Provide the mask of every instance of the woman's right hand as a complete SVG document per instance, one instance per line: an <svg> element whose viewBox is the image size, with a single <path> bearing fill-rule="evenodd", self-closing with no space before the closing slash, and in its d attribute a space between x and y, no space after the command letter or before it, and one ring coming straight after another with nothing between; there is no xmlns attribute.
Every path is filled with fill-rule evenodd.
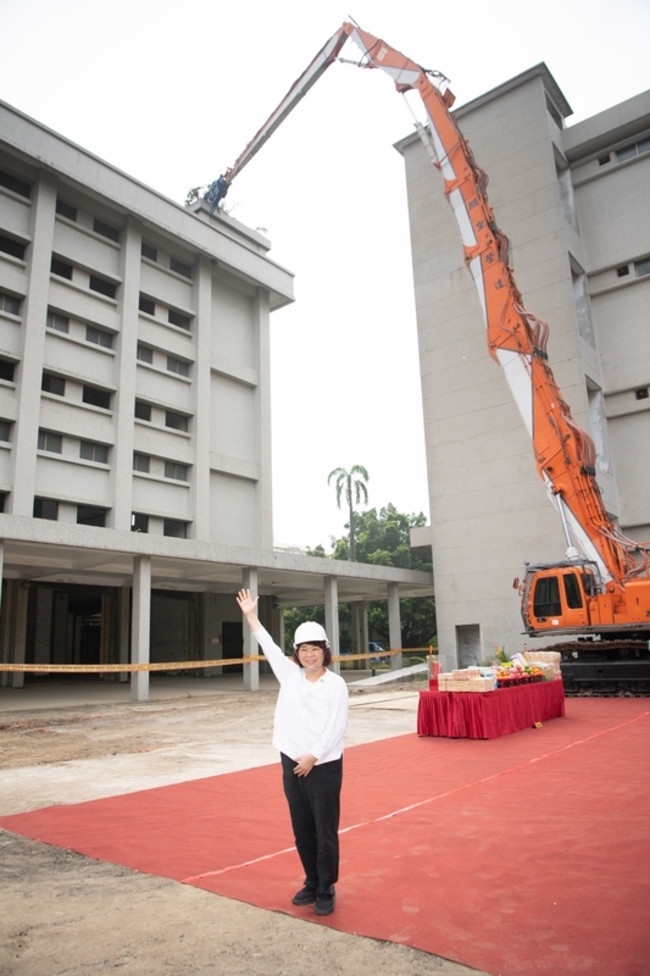
<svg viewBox="0 0 650 976"><path fill-rule="evenodd" d="M249 589L241 589L236 598L239 606L243 614L248 618L249 614L256 614L258 602L258 597L253 598Z"/></svg>

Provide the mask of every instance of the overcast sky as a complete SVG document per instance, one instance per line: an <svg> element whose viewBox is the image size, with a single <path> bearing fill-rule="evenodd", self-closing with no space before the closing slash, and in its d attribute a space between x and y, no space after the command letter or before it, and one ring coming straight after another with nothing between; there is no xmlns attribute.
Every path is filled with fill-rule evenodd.
<svg viewBox="0 0 650 976"><path fill-rule="evenodd" d="M385 0L355 0L349 10L330 0L240 0L233 4L204 0L167 3L150 0L0 0L0 98L179 203L190 187L211 182L232 163L313 56L348 16L417 62L448 75L459 106L544 60L574 111L570 125L649 88L650 0L502 0L498 5L482 2L404 4ZM369 470L369 506L380 507L392 501L402 512L429 512L403 160L392 144L413 130L411 115L385 75L336 63L233 184L225 203L234 218L262 229L274 244L269 256L295 273L296 304L272 315L274 514L276 545L314 546L344 534L345 513L338 510L327 476L333 468L361 464ZM355 59L358 50L350 41L342 55Z"/></svg>

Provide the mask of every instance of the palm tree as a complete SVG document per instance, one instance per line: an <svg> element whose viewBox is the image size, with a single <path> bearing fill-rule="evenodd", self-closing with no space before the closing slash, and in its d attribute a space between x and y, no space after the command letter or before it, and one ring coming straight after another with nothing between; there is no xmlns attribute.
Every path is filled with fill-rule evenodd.
<svg viewBox="0 0 650 976"><path fill-rule="evenodd" d="M328 486L334 478L337 498L337 506L341 509L341 496L344 491L349 511L350 557L351 561L356 561L356 544L354 522L353 495L356 504L360 505L361 498L367 504L368 496L366 485L369 476L365 468L360 465L353 465L349 472L343 468L335 468L328 476Z"/></svg>

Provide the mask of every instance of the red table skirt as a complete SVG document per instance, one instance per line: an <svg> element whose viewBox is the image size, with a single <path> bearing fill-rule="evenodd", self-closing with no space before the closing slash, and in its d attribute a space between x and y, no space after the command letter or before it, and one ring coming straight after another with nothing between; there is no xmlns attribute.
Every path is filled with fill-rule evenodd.
<svg viewBox="0 0 650 976"><path fill-rule="evenodd" d="M481 693L422 691L420 695L417 723L417 731L419 735L488 739L495 738L565 715L563 682L558 679Z"/></svg>

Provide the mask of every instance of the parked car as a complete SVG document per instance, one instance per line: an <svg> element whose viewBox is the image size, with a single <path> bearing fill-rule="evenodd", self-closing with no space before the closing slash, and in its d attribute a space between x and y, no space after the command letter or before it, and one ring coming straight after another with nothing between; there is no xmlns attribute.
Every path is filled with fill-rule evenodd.
<svg viewBox="0 0 650 976"><path fill-rule="evenodd" d="M368 643L368 652L374 655L386 654L386 650L382 643L372 641ZM388 661L388 659L384 657L373 656L370 660L371 665Z"/></svg>

